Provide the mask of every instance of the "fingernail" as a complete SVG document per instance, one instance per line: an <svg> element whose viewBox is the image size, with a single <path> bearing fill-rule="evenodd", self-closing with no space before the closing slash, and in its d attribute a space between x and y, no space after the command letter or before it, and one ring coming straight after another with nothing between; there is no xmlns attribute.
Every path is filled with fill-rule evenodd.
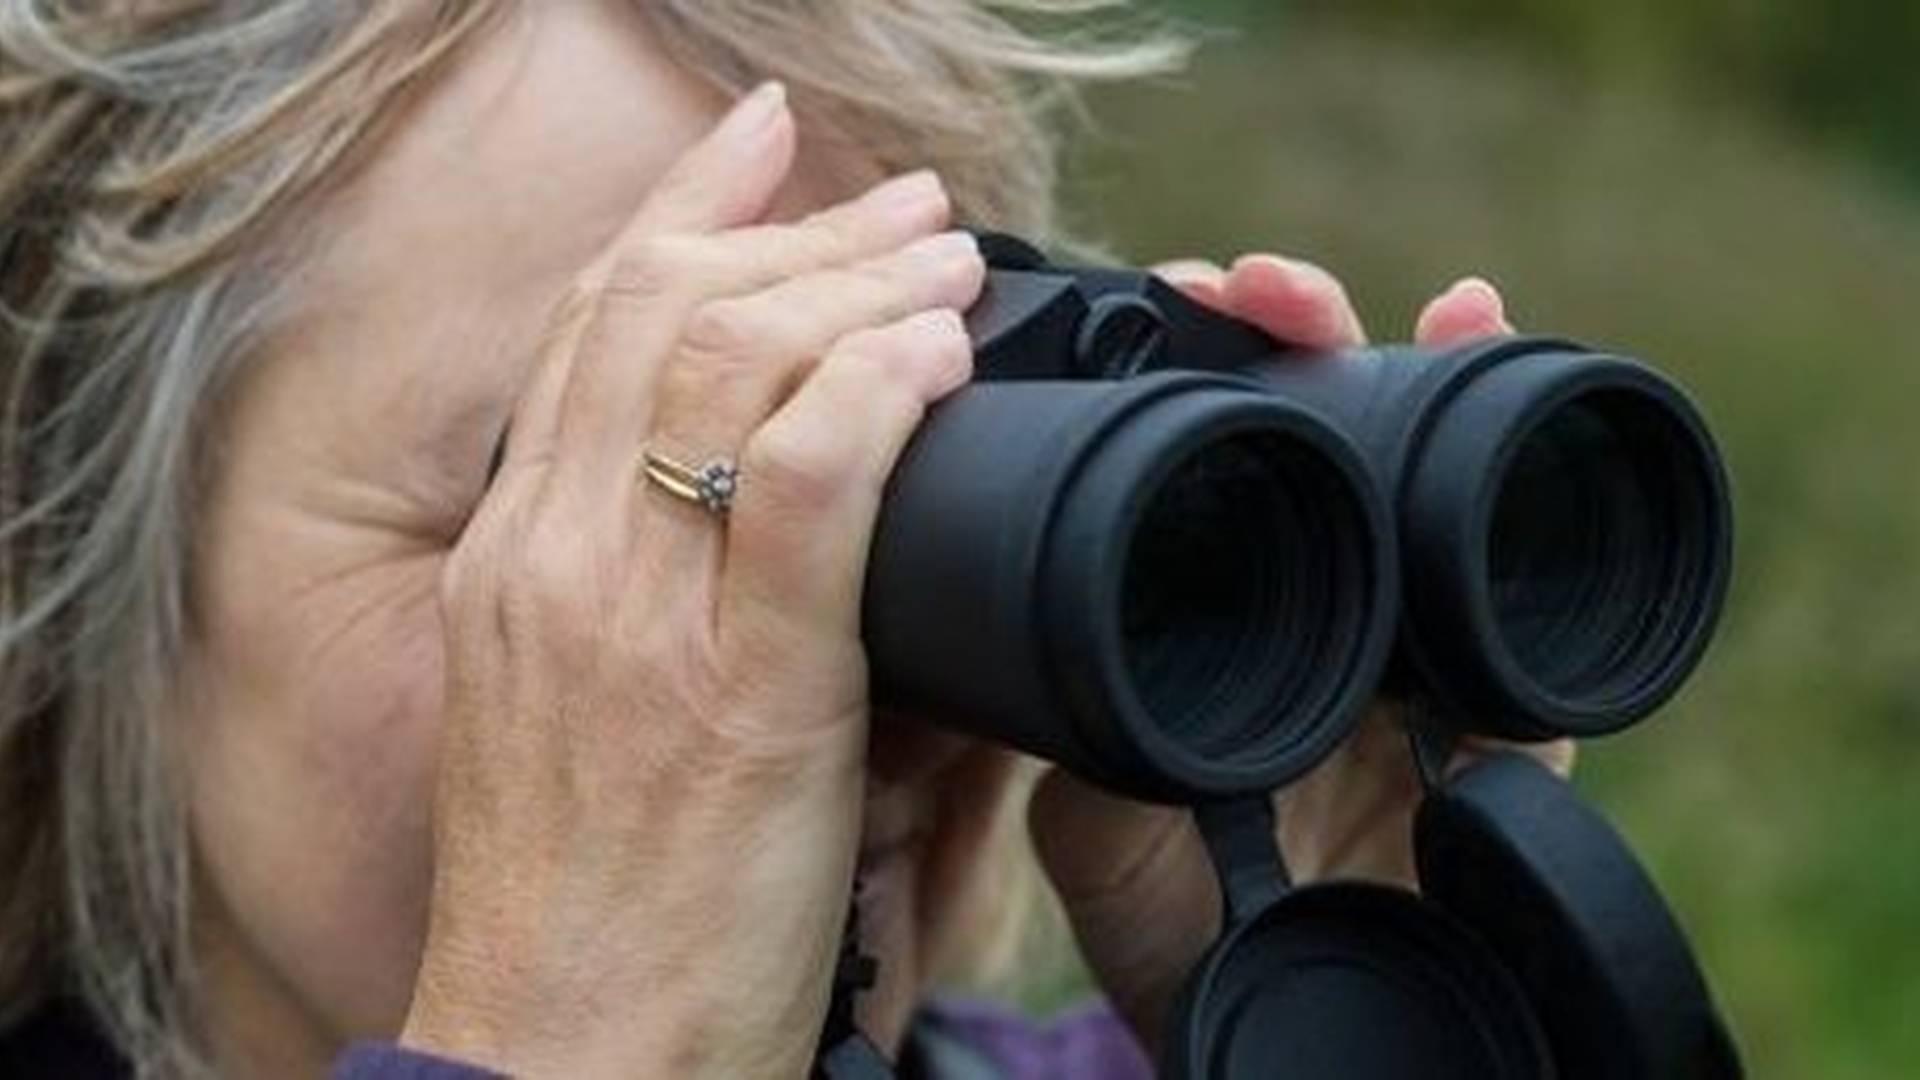
<svg viewBox="0 0 1920 1080"><path fill-rule="evenodd" d="M1329 271L1318 265L1307 261L1265 253L1243 256L1234 263L1233 270L1238 272L1249 266L1258 266L1286 277L1296 290L1303 289L1323 296L1344 301L1345 291L1338 279Z"/></svg>
<svg viewBox="0 0 1920 1080"><path fill-rule="evenodd" d="M929 329L941 333L955 333L964 334L965 323L963 314L954 308L941 307L931 309L922 313L919 317Z"/></svg>
<svg viewBox="0 0 1920 1080"><path fill-rule="evenodd" d="M776 80L762 84L735 104L720 126L719 134L726 139L744 139L760 133L786 111L786 91L784 85Z"/></svg>
<svg viewBox="0 0 1920 1080"><path fill-rule="evenodd" d="M1184 259L1161 264L1155 268L1158 274L1164 279L1180 284L1217 282L1225 276L1225 271L1216 265L1205 260L1193 259Z"/></svg>
<svg viewBox="0 0 1920 1080"><path fill-rule="evenodd" d="M1315 268L1310 264L1269 253L1252 253L1242 255L1236 258L1230 268L1235 270L1252 265L1260 265L1290 273L1310 272Z"/></svg>
<svg viewBox="0 0 1920 1080"><path fill-rule="evenodd" d="M1483 277L1469 276L1458 281L1448 290L1449 294L1476 296L1491 309L1496 316L1504 317L1504 300L1497 287Z"/></svg>
<svg viewBox="0 0 1920 1080"><path fill-rule="evenodd" d="M908 251L912 256L933 262L946 263L979 258L980 253L977 239L969 232L956 230L941 233L921 239L909 246Z"/></svg>
<svg viewBox="0 0 1920 1080"><path fill-rule="evenodd" d="M950 347L926 350L918 355L918 361L930 369L935 378L935 393L942 396L970 380L973 372L973 353L967 337L964 316L953 308L937 308L922 314L918 321L925 330Z"/></svg>
<svg viewBox="0 0 1920 1080"><path fill-rule="evenodd" d="M1342 334L1358 338L1364 334L1357 312L1353 307L1344 285L1336 275L1316 263L1272 254L1257 254L1243 257L1234 264L1236 270L1247 264L1265 265L1287 276L1296 288L1305 288L1325 302L1338 305Z"/></svg>
<svg viewBox="0 0 1920 1080"><path fill-rule="evenodd" d="M916 210L945 199L944 188L938 176L930 170L919 170L884 182L870 190L863 200L872 208L890 210Z"/></svg>
<svg viewBox="0 0 1920 1080"><path fill-rule="evenodd" d="M1337 278L1329 271L1315 263L1273 254L1256 254L1243 257L1236 265L1243 263L1263 264L1288 275L1299 281L1310 283L1313 287L1338 291L1342 288Z"/></svg>
<svg viewBox="0 0 1920 1080"><path fill-rule="evenodd" d="M1487 296L1491 299L1499 300L1498 288L1485 278L1477 276L1469 276L1456 281L1452 287L1452 291L1464 291L1477 292Z"/></svg>

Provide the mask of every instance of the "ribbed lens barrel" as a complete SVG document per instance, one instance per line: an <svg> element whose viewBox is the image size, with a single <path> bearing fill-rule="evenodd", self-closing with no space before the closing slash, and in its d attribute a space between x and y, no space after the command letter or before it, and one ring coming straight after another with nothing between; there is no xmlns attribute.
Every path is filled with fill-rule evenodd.
<svg viewBox="0 0 1920 1080"><path fill-rule="evenodd" d="M1005 382L971 386L934 411L896 470L877 527L869 568L863 627L878 705L920 712L968 732L1006 742L1137 797L1175 802L1271 790L1317 763L1346 734L1378 679L1392 642L1395 555L1385 506L1357 449L1316 416L1241 378L1168 372L1115 382Z"/></svg>
<svg viewBox="0 0 1920 1080"><path fill-rule="evenodd" d="M1266 738L1265 725L1296 712L1314 695L1315 674L1338 666L1340 643L1351 642L1356 613L1339 611L1335 598L1364 578L1367 541L1363 519L1323 459L1296 441L1271 433L1248 433L1205 446L1166 477L1136 524L1122 585L1122 638L1134 693L1162 733L1200 757L1229 757Z"/></svg>
<svg viewBox="0 0 1920 1080"><path fill-rule="evenodd" d="M1697 453L1670 413L1637 394L1597 391L1557 408L1526 436L1515 453L1500 489L1489 544L1489 581L1499 631L1519 666L1556 697L1609 700L1632 692L1687 633L1697 603L1690 600L1712 575L1713 531L1707 526L1713 496Z"/></svg>
<svg viewBox="0 0 1920 1080"><path fill-rule="evenodd" d="M1043 572L1045 634L1053 646L1060 681L1083 735L1201 795L1271 788L1309 768L1348 730L1383 657L1391 611L1391 547L1381 507L1355 451L1322 424L1276 396L1255 390L1222 388L1166 397L1113 428L1060 497Z"/></svg>
<svg viewBox="0 0 1920 1080"><path fill-rule="evenodd" d="M1668 698L1695 666L1715 626L1729 576L1732 524L1721 464L1703 422L1677 388L1642 365L1612 357L1545 350L1503 360L1481 371L1442 406L1407 480L1403 525L1409 559L1407 609L1428 680L1442 690L1464 724L1516 738L1601 734L1632 724Z"/></svg>

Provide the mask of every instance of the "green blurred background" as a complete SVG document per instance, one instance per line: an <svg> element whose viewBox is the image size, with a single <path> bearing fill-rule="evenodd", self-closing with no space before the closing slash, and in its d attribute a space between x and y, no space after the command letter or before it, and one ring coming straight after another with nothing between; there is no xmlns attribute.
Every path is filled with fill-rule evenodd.
<svg viewBox="0 0 1920 1080"><path fill-rule="evenodd" d="M1071 185L1085 225L1135 261L1273 249L1321 261L1345 278L1377 339L1404 337L1420 304L1464 272L1500 283L1518 324L1610 344L1651 358L1694 389L1733 462L1741 527L1737 581L1722 635L1690 689L1651 724L1585 751L1579 783L1627 832L1681 912L1759 1077L1851 1079L1920 1076L1920 357L1910 320L1920 313L1920 2L1762 0L1161 0L1158 7L1210 29L1186 74L1092 96L1098 132L1079 152Z"/></svg>

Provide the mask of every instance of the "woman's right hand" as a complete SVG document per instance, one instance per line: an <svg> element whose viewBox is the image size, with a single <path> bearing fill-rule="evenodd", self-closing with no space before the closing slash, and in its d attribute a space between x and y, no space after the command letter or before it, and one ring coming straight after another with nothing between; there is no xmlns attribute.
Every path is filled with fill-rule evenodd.
<svg viewBox="0 0 1920 1080"><path fill-rule="evenodd" d="M858 613L865 555L884 480L926 407L970 378L972 353L958 314L978 295L985 269L970 238L948 233L949 201L931 175L907 176L792 225L764 222L795 155L794 123L777 86L752 94L675 166L561 304L513 422L502 465L443 572L446 693L435 816L436 862L429 931L402 1043L525 1075L804 1076L824 1013L860 832L868 703ZM645 482L636 462L644 444L683 459L736 456L740 488L725 520Z"/></svg>

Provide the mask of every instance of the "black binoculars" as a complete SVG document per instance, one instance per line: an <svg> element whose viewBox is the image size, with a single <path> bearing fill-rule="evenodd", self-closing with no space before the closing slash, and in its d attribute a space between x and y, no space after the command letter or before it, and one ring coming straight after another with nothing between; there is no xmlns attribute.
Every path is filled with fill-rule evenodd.
<svg viewBox="0 0 1920 1080"><path fill-rule="evenodd" d="M993 271L969 322L977 349L976 382L933 411L895 472L870 555L863 624L878 700L960 722L1131 795L1173 803L1276 788L1310 768L1345 734L1384 678L1476 732L1524 740L1600 734L1632 724L1663 702L1691 671L1711 635L1728 581L1732 525L1723 467L1702 419L1676 386L1641 364L1559 340L1498 338L1445 353L1389 347L1326 357L1303 354L1196 303L1143 271L1054 269L1017 241L985 240Z"/></svg>
<svg viewBox="0 0 1920 1080"><path fill-rule="evenodd" d="M1497 756L1454 778L1430 760L1415 839L1423 894L1359 883L1290 886L1267 796L1321 762L1381 692L1415 703L1414 749L1444 750L1462 732L1527 741L1615 732L1645 717L1682 685L1711 638L1730 576L1732 525L1726 473L1703 419L1675 384L1636 361L1550 338L1496 338L1449 350L1390 347L1307 354L1191 300L1145 271L1058 267L1019 240L983 235L990 282L970 316L977 380L932 411L894 472L871 549L863 616L876 705L911 710L1046 758L1128 796L1192 807L1222 882L1227 924L1170 1018L1161 1070L1176 1077L1721 1077L1741 1069L1682 933L1621 839L1558 778L1522 755Z"/></svg>

